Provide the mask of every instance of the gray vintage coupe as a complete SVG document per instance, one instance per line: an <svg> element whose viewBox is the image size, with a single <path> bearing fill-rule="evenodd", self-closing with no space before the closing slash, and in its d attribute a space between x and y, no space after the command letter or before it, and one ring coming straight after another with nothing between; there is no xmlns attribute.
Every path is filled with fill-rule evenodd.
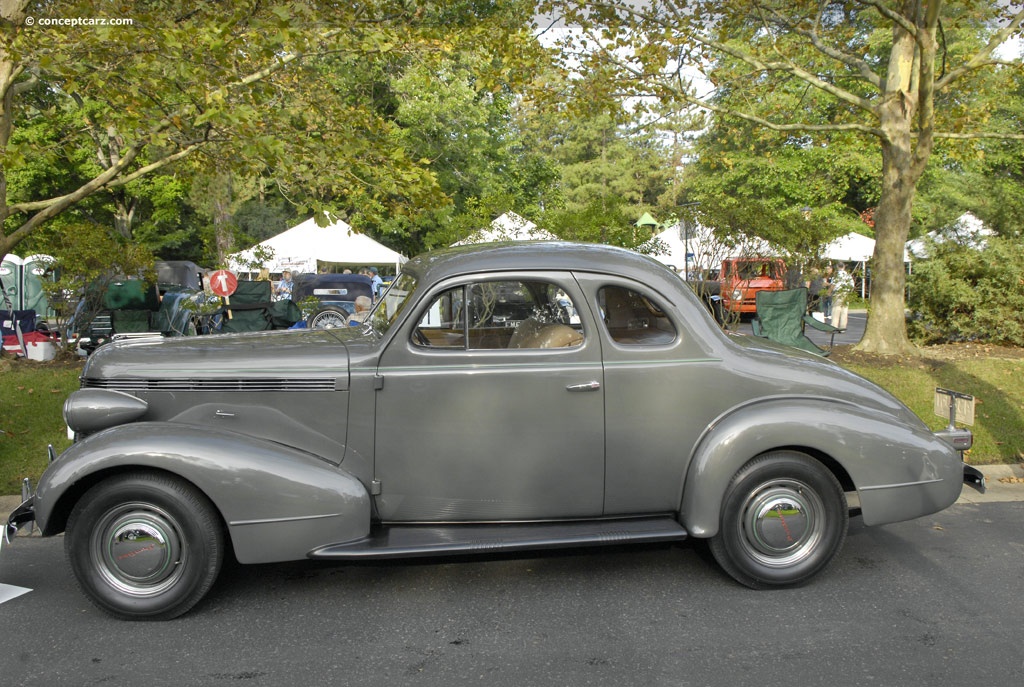
<svg viewBox="0 0 1024 687"><path fill-rule="evenodd" d="M142 619L172 618L192 608L210 588L227 556L250 564L301 559L367 559L707 538L721 568L741 583L756 588L799 585L827 567L843 545L850 515L860 513L868 526L899 521L942 510L956 501L965 479L982 480L959 459L972 440L968 430L934 432L889 393L828 361L760 339L724 334L686 284L659 263L622 249L546 242L462 248L426 254L408 263L363 327L112 343L93 354L63 412L77 443L51 462L34 493L8 520L8 530L35 520L45 536L64 532L68 560L81 587L97 606L119 617Z"/></svg>

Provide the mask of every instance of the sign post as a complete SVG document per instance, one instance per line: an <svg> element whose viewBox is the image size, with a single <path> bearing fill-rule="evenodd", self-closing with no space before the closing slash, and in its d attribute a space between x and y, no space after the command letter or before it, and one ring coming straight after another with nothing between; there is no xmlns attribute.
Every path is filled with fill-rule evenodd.
<svg viewBox="0 0 1024 687"><path fill-rule="evenodd" d="M956 421L968 425L974 425L975 407L975 398L970 395L943 388L936 388L934 399L934 413L940 417L948 418L949 422L948 429L956 429Z"/></svg>
<svg viewBox="0 0 1024 687"><path fill-rule="evenodd" d="M234 293L237 288L238 281L236 276L231 272L227 270L217 270L209 275L210 288L213 293L223 298L226 306L228 306L227 313L228 319L232 319L232 313L230 309L230 302L229 297Z"/></svg>

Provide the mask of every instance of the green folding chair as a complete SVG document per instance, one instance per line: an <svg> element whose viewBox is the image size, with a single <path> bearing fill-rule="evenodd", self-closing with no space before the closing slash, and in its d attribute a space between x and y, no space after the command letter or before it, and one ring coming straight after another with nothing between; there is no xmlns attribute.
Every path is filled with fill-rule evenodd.
<svg viewBox="0 0 1024 687"><path fill-rule="evenodd" d="M756 295L756 314L752 322L753 333L758 336L823 356L828 356L833 348L835 333L843 330L819 321L807 314L807 288L778 291L759 291ZM820 347L807 337L804 330L807 324L816 330L831 334L827 349Z"/></svg>

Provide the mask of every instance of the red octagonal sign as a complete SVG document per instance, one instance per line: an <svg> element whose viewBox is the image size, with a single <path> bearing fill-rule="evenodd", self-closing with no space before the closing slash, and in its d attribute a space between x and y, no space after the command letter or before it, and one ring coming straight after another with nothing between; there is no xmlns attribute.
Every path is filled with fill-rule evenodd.
<svg viewBox="0 0 1024 687"><path fill-rule="evenodd" d="M209 275L209 279L210 287L214 294L223 297L230 297L236 290L238 281L236 276L231 272L227 270L217 270Z"/></svg>

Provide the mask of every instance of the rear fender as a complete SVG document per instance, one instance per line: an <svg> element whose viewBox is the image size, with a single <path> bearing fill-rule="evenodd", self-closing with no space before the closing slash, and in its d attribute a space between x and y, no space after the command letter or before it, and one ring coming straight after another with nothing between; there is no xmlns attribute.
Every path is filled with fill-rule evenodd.
<svg viewBox="0 0 1024 687"><path fill-rule="evenodd" d="M238 560L243 563L260 563L302 559L312 550L325 545L356 540L368 535L371 515L370 498L363 484L348 472L310 454L264 440L219 430L166 423L135 423L104 430L72 446L50 465L37 486L34 503L36 520L47 536L63 531L68 513L86 488L107 474L138 468L160 470L180 476L204 492L219 511L227 527Z"/></svg>
<svg viewBox="0 0 1024 687"><path fill-rule="evenodd" d="M858 491L864 523L870 525L901 521L941 510L956 501L962 486L962 463L954 450L924 427L907 424L893 415L829 399L779 398L756 402L736 409L712 424L698 444L687 472L682 492L680 520L691 536L709 538L718 533L723 497L731 479L748 461L768 451L779 449L801 451L819 459L834 472L841 483Z"/></svg>

